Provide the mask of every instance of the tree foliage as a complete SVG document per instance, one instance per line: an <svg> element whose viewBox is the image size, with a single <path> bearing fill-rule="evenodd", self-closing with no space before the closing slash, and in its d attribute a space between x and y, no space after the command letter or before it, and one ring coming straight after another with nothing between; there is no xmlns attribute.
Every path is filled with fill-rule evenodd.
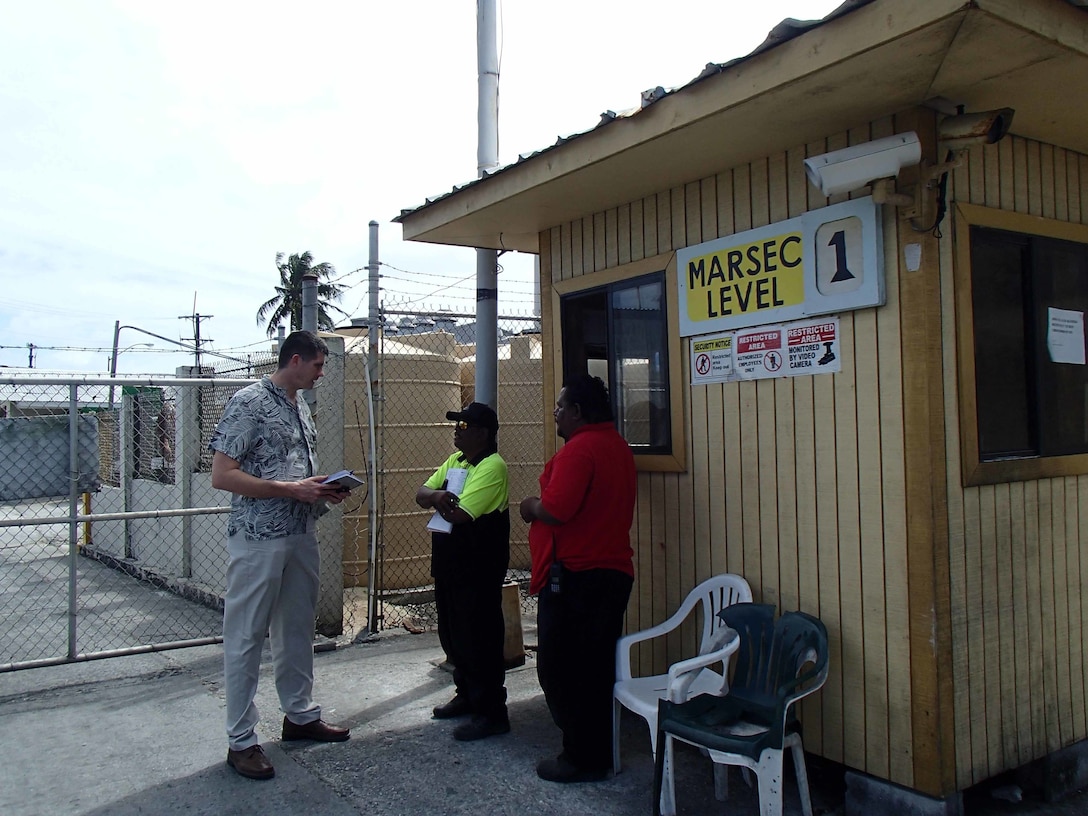
<svg viewBox="0 0 1088 816"><path fill-rule="evenodd" d="M256 321L259 325L267 321L266 333L269 338L273 338L280 323L287 322L291 332L302 328L303 276L310 272L318 276L317 294L318 298L318 329L330 331L336 327L331 311L337 312L345 318L348 314L332 303L339 301L344 291L343 287L329 280L336 272L333 265L325 262L314 265L311 253L307 251L300 254L293 254L284 262L284 252L276 253L276 264L280 279L275 289L277 294L261 305L256 315Z"/></svg>

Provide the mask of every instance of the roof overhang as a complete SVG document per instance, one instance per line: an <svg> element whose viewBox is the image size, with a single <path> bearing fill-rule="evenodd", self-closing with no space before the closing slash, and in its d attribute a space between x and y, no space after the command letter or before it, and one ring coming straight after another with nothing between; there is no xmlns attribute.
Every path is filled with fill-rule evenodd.
<svg viewBox="0 0 1088 816"><path fill-rule="evenodd" d="M631 115L604 122L594 129L532 155L399 216L405 239L444 244L537 252L539 232L718 172L940 98L971 112L1006 107L1016 109L1012 133L1088 154L1088 72L1088 13L1067 0L874 0L837 13L793 38L722 67L721 71L698 79Z"/></svg>

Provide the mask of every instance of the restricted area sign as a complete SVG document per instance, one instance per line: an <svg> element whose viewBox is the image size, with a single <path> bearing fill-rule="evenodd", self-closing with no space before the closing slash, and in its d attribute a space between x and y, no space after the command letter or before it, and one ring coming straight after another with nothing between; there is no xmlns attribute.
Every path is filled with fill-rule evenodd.
<svg viewBox="0 0 1088 816"><path fill-rule="evenodd" d="M815 321L796 324L788 328L786 335L789 373L794 375L812 373L837 372L841 370L841 356L839 352L839 335L838 318L827 320Z"/></svg>
<svg viewBox="0 0 1088 816"><path fill-rule="evenodd" d="M731 333L693 338L691 345L691 385L739 380L840 372L841 368L839 317L815 319L741 330Z"/></svg>

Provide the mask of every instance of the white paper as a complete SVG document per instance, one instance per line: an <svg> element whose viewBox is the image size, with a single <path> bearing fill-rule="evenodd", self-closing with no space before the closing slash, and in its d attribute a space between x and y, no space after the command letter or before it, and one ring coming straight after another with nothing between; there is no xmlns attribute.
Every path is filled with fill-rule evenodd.
<svg viewBox="0 0 1088 816"><path fill-rule="evenodd" d="M450 468L447 472L445 489L459 496L463 490L467 478L468 470L464 468ZM434 532L447 533L452 532L453 524L441 517L439 513L435 511L428 522L427 529Z"/></svg>
<svg viewBox="0 0 1088 816"><path fill-rule="evenodd" d="M1080 311L1068 310L1049 307L1048 314L1047 346L1052 362L1085 365L1086 361L1085 350L1084 313Z"/></svg>
<svg viewBox="0 0 1088 816"><path fill-rule="evenodd" d="M460 496L464 488L468 473L468 468L451 468L447 471L446 484L446 490Z"/></svg>
<svg viewBox="0 0 1088 816"><path fill-rule="evenodd" d="M428 522L426 529L434 532L447 533L451 532L453 527L452 523L442 518L438 512L434 512Z"/></svg>

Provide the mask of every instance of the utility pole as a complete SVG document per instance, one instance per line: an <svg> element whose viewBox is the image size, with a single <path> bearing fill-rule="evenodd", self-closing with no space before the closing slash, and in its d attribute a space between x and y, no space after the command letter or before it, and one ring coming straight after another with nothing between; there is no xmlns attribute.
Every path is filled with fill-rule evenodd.
<svg viewBox="0 0 1088 816"><path fill-rule="evenodd" d="M215 317L212 315L202 315L195 312L190 315L181 316L177 319L187 320L191 320L193 324L194 337L190 338L181 338L184 340L191 340L194 344L194 348L195 366L198 372L201 370L201 351L203 342L213 342L209 339L201 339L201 321Z"/></svg>
<svg viewBox="0 0 1088 816"><path fill-rule="evenodd" d="M28 367L32 369L34 368L34 354L36 346L32 343L28 343L27 346L29 354Z"/></svg>

